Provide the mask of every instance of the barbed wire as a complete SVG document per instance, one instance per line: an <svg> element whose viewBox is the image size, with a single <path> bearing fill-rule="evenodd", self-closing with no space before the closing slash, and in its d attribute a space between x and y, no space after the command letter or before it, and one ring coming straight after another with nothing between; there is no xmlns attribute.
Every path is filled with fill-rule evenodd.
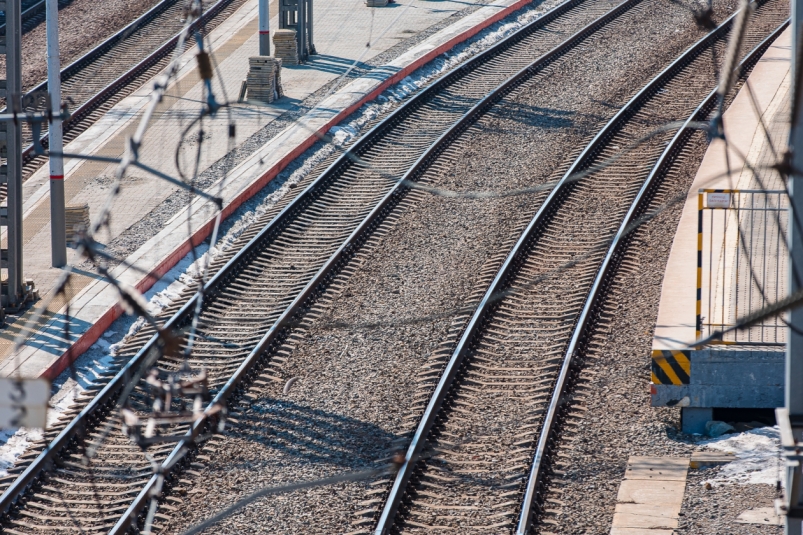
<svg viewBox="0 0 803 535"><path fill-rule="evenodd" d="M377 475L375 470L356 472L313 481L266 488L242 500L187 532L188 534L197 533L212 525L227 515L261 497L280 492L288 492L294 490L349 480L353 478L365 478ZM673 205L686 200L688 196L684 194L677 196L657 209L643 216L632 223L625 231L625 235L629 234L656 217ZM590 253L582 258L566 263L562 268L569 268L590 257L594 253ZM493 299L501 299L516 289L508 289L507 292L502 292ZM593 251L597 254L610 246L610 240L606 245L599 247L599 251ZM691 129L703 129L703 124L691 124ZM680 125L665 126L662 131L675 129ZM732 169L726 169L725 176L731 177ZM748 166L754 174L758 174L754 166ZM536 284L544 280L532 281ZM715 180L720 177L713 177L709 180ZM634 149L638 144L633 144ZM472 308L466 305L466 309ZM396 320L393 324L399 324ZM749 164L745 158L745 163Z"/></svg>
<svg viewBox="0 0 803 535"><path fill-rule="evenodd" d="M111 201L119 192L122 179L129 167L137 167L187 191L187 234L193 236L192 207L193 196L199 196L216 205L217 211L210 240L210 252L217 242L221 221L222 193L228 168L218 186L218 196L213 196L194 185L198 180L202 148L206 139L204 133L204 118L226 109L230 125L234 124L231 114L232 104L225 95L225 84L220 79L220 85L224 92L222 104L217 103L211 90L211 84L203 89L203 98L198 102L207 106L183 128L175 159L180 179L176 179L144 164L139 159L139 149L156 105L163 97L172 77L187 35L183 33L163 81L155 83L154 94L162 93L151 100L151 106L144 112L135 134L128 141L124 156L118 159L94 157L64 153L64 157L75 157L118 164L112 190L100 213L79 240L79 256L85 256L95 263L99 273L117 290L121 303L129 314L143 317L157 332L165 348L161 354L155 353L147 358L123 390L117 402L117 408L122 407L144 375L162 355L180 348L179 335L187 340L181 355L186 364L191 355L194 339L199 338L214 341L214 337L202 334L197 331L203 305L204 293L211 263L211 254L207 254L196 281L197 306L193 312L190 328L179 331L167 332L156 318L149 313L147 304L138 291L125 285L114 277L104 265L104 261L113 260L145 274L147 270L101 250L92 238L102 229L108 227L108 218L111 211ZM447 198L492 199L534 194L552 190L558 183L553 181L536 186L508 191L457 191L433 186L412 180L403 180L377 169L350 151L334 143L332 136L317 134L320 141L341 151L354 163L370 167L384 177L412 190L420 190L429 194ZM337 483L371 478L383 473L390 473L399 466L393 461L378 468L356 471L316 480L264 488L241 500L190 530L185 535L197 533L213 525L229 514L260 498L277 493ZM568 178L568 183L577 182L612 165L625 155L655 137L678 129L683 123L673 122L659 127L628 145L615 155ZM511 286L491 298L496 301L539 284L563 270L571 268L607 250L614 238L615 233L605 243L524 285ZM478 303L468 303L463 306L433 315L390 322L359 323L345 324L338 322L322 323L322 327L367 329L385 326L425 322L464 312L472 312ZM731 330L748 327L768 315L777 314L803 303L803 292L799 292L743 318ZM152 494L145 521L144 533L151 532L165 473L190 450L185 445L183 452L167 466L150 456L153 473L159 476L158 491ZM626 237L647 223L689 197L685 194L678 195L633 221L624 232ZM180 153L185 138L197 124L199 131L198 143L191 173L185 175L180 162ZM723 76L723 94L715 120L710 123L695 122L687 126L693 130L713 131L712 125L716 125L724 131L722 120L725 99L733 87L733 80ZM22 344L19 339L36 324L52 301L52 296L42 304L15 340L14 354L17 354ZM114 425L109 421L97 440L84 449L86 459L90 463ZM68 268L56 286L55 297L65 292L70 282L71 268ZM778 170L776 166L765 167L750 165L745 155L738 154L742 161L759 181L759 171L770 169ZM69 345L68 352L72 351L70 340L70 309L68 300L66 315L65 339ZM748 10L745 6L744 24L738 18L735 26L741 36L747 26ZM342 76L346 77L368 51L371 44L370 39L365 50ZM230 127L227 154L234 149L234 134ZM192 239L191 253L195 264L200 258L196 249L197 245ZM217 76L222 76L210 48L209 54ZM725 175L709 178L711 182L732 174L729 161ZM199 9L199 0L192 0L192 9ZM197 41L200 51L205 52L202 38ZM704 15L699 20L695 17L698 25L707 23ZM313 130L302 121L297 121L304 129ZM226 342L226 347L247 347ZM390 29L389 25L375 41L381 38ZM762 121L761 125L769 139L768 131ZM394 19L394 25L403 12ZM740 43L734 55L741 50ZM76 523L82 534L84 529ZM751 275L756 278L751 265Z"/></svg>
<svg viewBox="0 0 803 535"><path fill-rule="evenodd" d="M192 535L210 527L232 513L260 498L280 492L288 492L323 485L374 477L384 470L388 470L394 465L389 465L380 469L357 471L317 480L264 488L240 500L209 519L185 532L185 535ZM537 189L529 188L512 192L456 192L432 187L406 180L404 185L410 189L421 189L429 193L446 197L489 198L533 193L546 190L549 186L543 185ZM719 109L710 125L705 125L705 130L722 138L726 145L726 151L730 144L724 137L723 117L725 101L733 85L733 64L726 59L720 89ZM794 306L803 300L803 293L797 296L792 296L744 319L739 322L743 329L767 314L776 314L787 307ZM630 234L674 205L684 201L688 198L687 194L676 196L658 208L633 221L624 232L625 236ZM738 36L732 39L731 44L738 43L732 47L736 52L726 54L732 60L741 48L742 33L746 27L749 13L746 2L742 2L745 15L743 21L737 20ZM607 248L613 239L612 237L607 243L596 250L564 264L561 269L572 267ZM756 167L749 164L745 156L740 155L744 163L758 180L761 180ZM660 131L649 136L648 139L659 133L677 129L680 124L664 125ZM733 173L729 159L724 176L731 178ZM600 168L586 171L583 176L572 177L572 180L580 180ZM501 299L514 290L510 288L493 299ZM752 279L761 287L752 266L750 266ZM703 125L695 124L692 128L703 129ZM641 143L637 142L626 150L631 150ZM532 284L540 283L544 280L540 278ZM763 288L760 289L762 296L766 300ZM396 320L392 323L397 326L400 322ZM766 126L761 122L767 136ZM474 308L467 305L462 309ZM714 126L720 130L714 132ZM366 323L358 326L365 327Z"/></svg>
<svg viewBox="0 0 803 535"><path fill-rule="evenodd" d="M98 271L118 292L123 307L129 314L141 316L154 327L163 341L164 350L168 353L176 349L179 345L173 336L159 325L147 310L147 305L139 292L117 280L97 258L109 258L98 250L92 237L108 223L113 199L119 194L122 179L129 167L139 167L175 185L189 190L191 204L193 193L214 202L220 214L222 199L214 198L192 186L149 167L139 162L139 150L156 107L178 71L178 65L192 24L200 15L202 7L198 0L193 0L185 9L187 16L172 58L164 73L156 82L148 105L133 136L127 139L126 152L120 160L67 154L62 155L118 163L113 186L101 210L89 228L80 233L77 246L79 257L85 256L94 263ZM67 266L50 297L40 305L15 341L14 353L16 357L24 339L25 333L38 323L39 319L55 297L63 294L70 283L72 266ZM88 470L97 502L101 504L94 482L92 459L114 426L114 419L109 419L96 440L88 446L84 445L86 437L82 432L79 440L82 444L84 463ZM151 359L146 359L145 366L139 369L140 376L129 382L124 388L117 404L118 408L125 406L127 398L139 382L142 373L147 370L158 355L154 355ZM70 367L74 370L72 355L73 345L70 336L70 298L67 302L65 322L65 340L68 345L67 356ZM196 31L196 38L200 52L199 64L204 54L202 37ZM210 107L214 105L213 96L206 95ZM220 219L218 215L213 236L217 233ZM71 517L70 506L62 500ZM153 517L150 513L147 521L152 522ZM205 89L211 93L211 85ZM159 470L154 464L154 473Z"/></svg>
<svg viewBox="0 0 803 535"><path fill-rule="evenodd" d="M404 185L412 189L418 188L435 195L441 195L447 197L490 198L529 194L548 190L555 186L554 182L534 187L507 192L493 192L489 191L479 192L457 192L433 187L413 181L404 181ZM634 142L620 153L605 161L588 169L570 178L571 181L577 181L592 173L603 169L617 161L625 153L635 148L641 143L657 135L677 128L680 123L673 123L657 129L653 132ZM332 144L331 136L319 135L319 139L327 143ZM381 323L355 325L359 327L381 326ZM368 166L372 165L354 156L354 161ZM416 322L433 319L433 316L411 320ZM690 125L696 128L708 127L702 123ZM395 180L399 178L383 173L386 178ZM225 347L242 347L228 342ZM336 149L345 150L333 144ZM575 263L569 263L566 267L570 267ZM342 324L332 324L343 328ZM499 295L500 300L505 295ZM443 316L439 313L438 317ZM198 317L197 313L194 317ZM213 339L208 337L204 338Z"/></svg>
<svg viewBox="0 0 803 535"><path fill-rule="evenodd" d="M216 61L204 52L203 40L196 31L196 41L200 51L198 55L201 76L206 82L204 89L206 109L182 131L181 140L176 150L176 166L182 180L178 180L147 166L138 160L137 152L155 107L168 87L187 34L184 30L179 40L173 60L167 69L168 74L161 85L157 84L154 93L161 93L158 98L152 98L152 106L143 113L139 126L133 138L129 139L126 154L117 161L118 169L109 198L93 224L80 237L78 242L79 254L87 257L105 279L117 289L126 312L144 317L156 330L159 337L163 339L165 353L169 347L174 350L178 348L178 341L172 334L161 328L147 311L147 305L138 292L115 279L102 262L97 262L98 258L106 260L114 257L98 250L92 237L102 228L108 225L112 199L120 192L120 180L129 166L138 167L188 191L187 224L188 236L192 236L192 195L196 194L213 201L218 207L211 238L210 249L215 246L221 219L223 180L219 181L219 197L213 198L193 185L197 179L200 166L200 157L204 140L203 120L206 115L214 117L219 108L215 101L209 81L210 76L205 76L203 61L215 64L215 70L219 71ZM211 258L208 254L198 278L197 305L183 354L185 365L192 351L192 345L203 303L203 295ZM158 475L145 520L144 533L150 533L165 474L172 467L157 462L154 458L150 457L154 475ZM184 175L179 157L185 136L192 130L196 123L199 127L197 148L191 179ZM138 383L143 373L153 365L160 355L156 354L140 367L121 394L117 406L123 407L126 400ZM97 440L86 451L87 466L111 430L113 423L110 419ZM228 154L233 149L235 128L228 105L225 109L229 116ZM28 323L26 330L37 324L43 311L51 302L49 298ZM57 285L55 295L68 284L70 277L69 269ZM190 240L193 263L197 263L198 257L194 241ZM182 450L172 460L171 465L183 457L189 447L182 446ZM99 159L82 155L61 154L65 157L77 157L85 159ZM147 271L126 261L125 264L142 272ZM200 12L200 4L196 3L190 8ZM192 22L192 17L187 17L186 30ZM371 44L369 40L361 57L367 52ZM15 346L15 354L23 340L18 340ZM221 86L226 101L225 86L221 78ZM391 28L392 24L383 31L379 39ZM359 62L358 58L344 76ZM393 20L398 21L403 12ZM108 164L113 159L105 159Z"/></svg>
<svg viewBox="0 0 803 535"><path fill-rule="evenodd" d="M457 192L429 187L426 185L411 181L405 181L405 186L412 188L420 188L430 193L451 197L455 197L464 196L470 198L491 198L499 196L507 196L532 193L546 190L555 185L551 183L531 188L524 189L511 192ZM622 155L616 155L605 162L573 177L571 180L579 180L591 173L601 170L610 165L620 158ZM633 144L625 150L630 150L647 139L664 132L677 128L678 124L671 124L660 128ZM325 142L331 143L331 138L327 139L325 135L319 138ZM385 174L386 177L396 179L395 177ZM357 159L354 161L365 163L361 160ZM700 127L702 124L693 126ZM232 343L227 346L232 347Z"/></svg>

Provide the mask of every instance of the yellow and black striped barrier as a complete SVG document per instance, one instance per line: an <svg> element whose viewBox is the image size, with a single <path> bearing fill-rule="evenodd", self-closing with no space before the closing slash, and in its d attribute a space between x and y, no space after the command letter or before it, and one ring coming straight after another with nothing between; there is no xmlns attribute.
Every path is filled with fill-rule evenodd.
<svg viewBox="0 0 803 535"><path fill-rule="evenodd" d="M690 380L690 351L662 350L652 350L652 383L663 385L682 385L689 384Z"/></svg>
<svg viewBox="0 0 803 535"><path fill-rule="evenodd" d="M735 193L738 194L740 190L720 189L700 189L698 195L698 221L697 244L697 262L696 285L696 339L702 338L702 294L703 272L703 240L704 224L703 213L705 209L727 209L730 205L730 195ZM709 205L706 207L704 200L704 196L709 194L727 194L728 196L724 205L714 204L709 198Z"/></svg>
<svg viewBox="0 0 803 535"><path fill-rule="evenodd" d="M702 335L702 292L703 270L703 219L704 199L703 190L698 195L698 222L697 245L697 259L696 282L696 320L695 322L696 338L700 339Z"/></svg>

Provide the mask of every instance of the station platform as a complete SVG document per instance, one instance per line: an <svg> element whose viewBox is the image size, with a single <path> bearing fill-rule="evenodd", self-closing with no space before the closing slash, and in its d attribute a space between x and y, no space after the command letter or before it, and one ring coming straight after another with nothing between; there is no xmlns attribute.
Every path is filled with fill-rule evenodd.
<svg viewBox="0 0 803 535"><path fill-rule="evenodd" d="M771 167L785 148L789 132L790 52L791 32L787 29L763 56L723 117L725 139L712 140L687 196L666 267L652 349L652 406L681 406L684 432L704 432L706 422L712 420L714 408L771 408L782 406L786 328L779 319L768 320L750 329L726 334L704 348L694 349L694 341L723 331L743 316L787 295L787 261L785 243L788 204L781 176Z"/></svg>
<svg viewBox="0 0 803 535"><path fill-rule="evenodd" d="M461 0L399 0L382 8L368 8L362 0L348 0L315 8L314 43L318 53L306 64L283 68L281 75L285 97L268 106L246 103L232 105L204 122L205 142L197 163L201 173L285 112L300 108L302 101L345 72L356 62L363 74L337 90L329 93L314 107L253 151L223 179L223 175L206 190L223 198L225 219L334 126L391 86L451 48L533 1L529 0L498 0L478 3L478 8L424 38L390 61L372 67L368 61L474 3ZM75 358L92 345L120 314L117 291L93 272L75 270L66 295L55 297L48 307L45 323L27 333L22 330L32 311L14 318L0 331L0 376L55 378L68 365L67 354ZM188 207L185 201L163 227L151 229L147 239L112 272L117 279L144 292L211 233L215 216L213 205L198 198ZM174 160L180 132L199 111L203 86L196 72L195 49L183 54L178 75L158 109L145 138L140 160L146 164L175 177L180 176ZM249 0L209 35L219 74L212 83L218 102L236 100L248 69L248 58L258 54L257 0ZM33 280L42 298L48 298L63 271L51 267L49 185L48 169L46 165L24 183L24 276ZM131 135L150 99L152 80L116 105L99 121L65 147L65 152L121 158L127 137ZM123 181L122 190L114 199L109 229L95 239L102 245L108 245L176 193L177 188L140 170L132 169ZM88 203L92 218L98 213L108 197L116 165L75 159L65 161L65 186L67 203ZM65 306L70 296L70 340L64 339ZM14 339L22 332L26 341L22 348L14 353ZM230 120L236 123L236 140L230 144L228 138ZM196 153L192 140L185 160L191 162ZM68 249L70 263L80 262L73 249ZM278 29L277 16L272 16L271 30ZM271 14L277 14L277 3L271 2Z"/></svg>

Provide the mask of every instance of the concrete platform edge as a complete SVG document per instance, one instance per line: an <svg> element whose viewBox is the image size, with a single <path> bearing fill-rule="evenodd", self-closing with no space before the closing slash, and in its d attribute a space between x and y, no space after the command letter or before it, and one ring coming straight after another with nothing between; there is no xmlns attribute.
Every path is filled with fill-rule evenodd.
<svg viewBox="0 0 803 535"><path fill-rule="evenodd" d="M499 11L478 21L465 30L414 59L384 79L376 82L375 86L335 114L303 141L290 150L276 163L252 182L224 206L222 218L228 218L245 202L262 189L294 160L315 143L326 132L368 102L372 101L386 89L455 46L471 38L489 26L531 3L533 0L519 0L505 6L506 1L496 2L455 23L457 27L469 19L483 17L490 9ZM67 351L56 357L36 376L53 380L93 344L99 339L102 334L123 313L119 305L114 304L101 313ZM214 217L210 217L191 236L160 260L150 271L148 275L142 277L133 285L141 292L146 291L189 253L193 245L201 244L210 234L214 225ZM98 280L76 296L76 300L85 300L91 294L95 296L109 290L107 283ZM439 36L438 32L406 54L410 54L418 48L425 48L427 43ZM263 146L261 150L282 140L281 134ZM148 248L161 233L144 244L141 249ZM174 216L173 221L186 215L186 211ZM353 82L340 90L346 94ZM252 164L249 159L238 167ZM317 110L313 108L307 116L313 115ZM98 289L101 284L107 288Z"/></svg>
<svg viewBox="0 0 803 535"><path fill-rule="evenodd" d="M652 344L652 380L650 384L651 406L682 407L684 433L696 429L712 418L712 408L771 408L783 404L783 348L768 343L751 345L720 345L698 350L692 346L697 337L696 312L699 305L703 316L707 314L697 297L705 292L697 286L697 260L702 242L698 234L698 192L701 188L724 189L747 189L740 179L745 164L740 155L750 155L753 147L765 139L748 91L743 87L723 115L724 132L730 144L728 150L723 140L715 139L709 144L684 203L664 272L656 324ZM763 121L769 124L776 99L781 98L789 76L791 37L788 27L769 48L755 66L748 79ZM734 171L732 177L723 173L730 165Z"/></svg>
<svg viewBox="0 0 803 535"><path fill-rule="evenodd" d="M709 145L688 192L675 233L670 253L664 272L658 313L652 345L652 350L685 350L695 341L697 226L697 195L700 188L712 188L729 189L734 187L729 178L721 175L726 166L724 144L721 140L715 138ZM758 105L763 116L781 86L789 68L789 50L791 33L788 28L769 48L755 66L747 79L758 99ZM734 148L727 153L731 162L741 162L740 154L747 154L756 136L760 136L759 121L755 116L750 98L743 86L723 116L725 134Z"/></svg>

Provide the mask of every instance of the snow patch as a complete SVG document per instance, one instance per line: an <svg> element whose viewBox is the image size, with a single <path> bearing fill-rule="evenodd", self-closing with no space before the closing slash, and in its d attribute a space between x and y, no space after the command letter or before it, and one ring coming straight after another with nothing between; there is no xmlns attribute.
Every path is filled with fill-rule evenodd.
<svg viewBox="0 0 803 535"><path fill-rule="evenodd" d="M228 228L222 235L213 249L204 244L196 248L197 259L190 252L144 295L148 303L148 311L155 315L171 304L187 286L194 283L208 257L210 261L234 244L243 232L311 172L314 167L335 151L359 135L367 124L425 86L432 80L474 55L491 46L535 19L558 2L550 1L523 11L510 20L496 23L473 38L457 46L417 70L386 90L374 100L362 106L356 113L356 117L331 128L328 133L332 140L310 156L279 185L256 206L238 216L234 222L226 222ZM117 331L109 329L76 363L76 381L70 378L63 382L51 401L52 410L48 414L48 426L74 402L76 396L94 383L100 373L107 371L113 363L113 359L127 338L136 334L145 324L145 319L121 318L114 324L130 325ZM0 476L6 475L8 470L32 442L42 438L41 430L21 428L17 430L0 431Z"/></svg>
<svg viewBox="0 0 803 535"><path fill-rule="evenodd" d="M33 429L21 428L17 430L4 430L0 431L0 441L3 445L0 448L0 477L8 476L8 469L12 467L19 456L23 454L29 445L34 441L42 438L41 430Z"/></svg>
<svg viewBox="0 0 803 535"><path fill-rule="evenodd" d="M91 346L87 353L75 367L75 378L68 377L51 398L47 421L48 426L53 425L61 414L75 402L76 396L92 385L101 374L109 370L114 361L114 357L126 338L137 333L145 323L144 318L128 319L130 326L123 336L114 330L109 330ZM205 244L196 248L197 261L190 252L147 292L143 294L148 304L148 309L151 314L157 314L179 297L184 288L194 281L194 277L199 274L209 248ZM0 477L7 475L9 470L32 442L39 440L43 437L42 430L37 429L20 428L0 431Z"/></svg>
<svg viewBox="0 0 803 535"><path fill-rule="evenodd" d="M712 478L707 481L713 485L738 484L742 485L751 484L762 484L775 485L781 475L783 464L781 460L780 440L778 426L755 429L737 434L725 435L721 437L699 443L699 445L722 452L734 454L736 460L720 467Z"/></svg>

